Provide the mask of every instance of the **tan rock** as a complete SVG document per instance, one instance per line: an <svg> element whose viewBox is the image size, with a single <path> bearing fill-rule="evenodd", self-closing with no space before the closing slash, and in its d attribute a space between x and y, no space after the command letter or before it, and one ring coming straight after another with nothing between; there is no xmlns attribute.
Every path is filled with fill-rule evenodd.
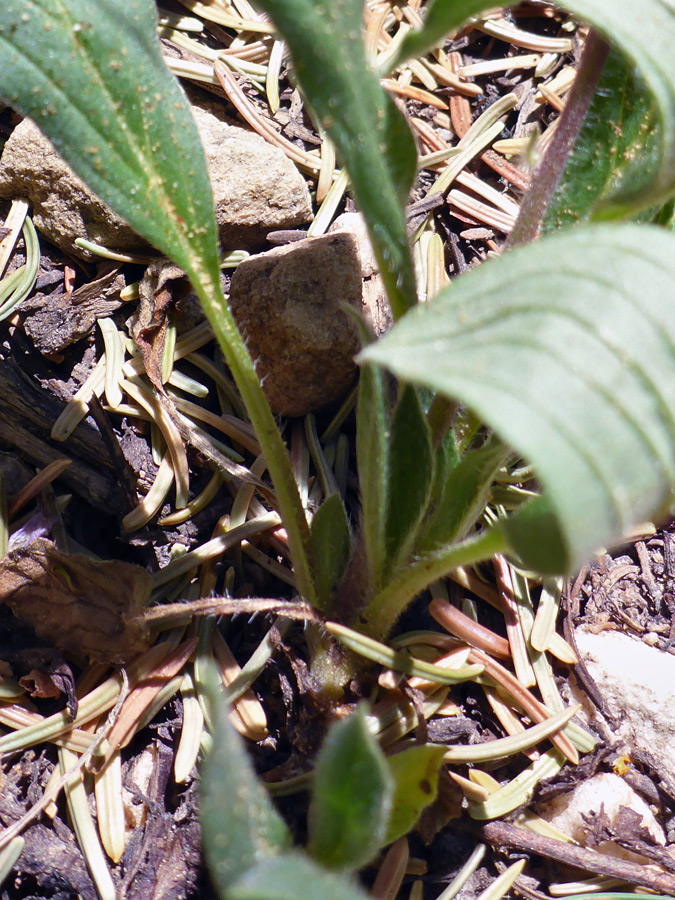
<svg viewBox="0 0 675 900"><path fill-rule="evenodd" d="M246 340L266 395L275 414L298 416L325 408L339 401L355 381L356 370L354 358L360 347L356 323L342 307L348 305L361 310L361 275L357 244L352 235L332 234L295 243L253 257L241 263L232 277L230 299L232 312Z"/></svg>
<svg viewBox="0 0 675 900"><path fill-rule="evenodd" d="M362 305L364 317L374 335L379 336L387 332L393 323L393 319L382 278L379 272L376 257L369 237L365 220L361 213L344 213L337 217L329 229L329 233L344 232L352 234L356 239L360 258L363 283Z"/></svg>
<svg viewBox="0 0 675 900"><path fill-rule="evenodd" d="M212 111L193 106L193 112L207 157L221 242L226 249L242 249L260 244L269 230L292 228L309 221L312 215L310 195L303 177L282 151L268 144L263 138L228 123ZM53 243L65 250L88 260L92 255L73 244L76 238L85 238L118 250L137 250L146 246L130 227L93 193L58 155L50 142L30 119L23 119L6 142L0 163L0 196L30 201L35 226Z"/></svg>

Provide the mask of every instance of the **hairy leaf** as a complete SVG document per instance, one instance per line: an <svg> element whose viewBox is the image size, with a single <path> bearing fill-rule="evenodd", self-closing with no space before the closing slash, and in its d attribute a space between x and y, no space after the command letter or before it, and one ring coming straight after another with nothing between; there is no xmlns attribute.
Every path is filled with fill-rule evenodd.
<svg viewBox="0 0 675 900"><path fill-rule="evenodd" d="M675 310L671 287L675 276L675 236L663 229L649 226L583 226L513 251L463 276L434 300L408 314L385 338L363 351L360 358L385 365L401 377L462 400L533 465L556 516L563 542L555 569L572 570L601 545L620 539L633 524L662 515L672 502L675 473Z"/></svg>
<svg viewBox="0 0 675 900"><path fill-rule="evenodd" d="M368 730L363 707L359 707L355 714L333 726L329 731L319 754L314 772L313 793L308 815L309 851L316 860L329 868L346 869L357 869L369 861L383 845L391 807L392 791L391 777L384 757L377 743Z"/></svg>
<svg viewBox="0 0 675 900"><path fill-rule="evenodd" d="M411 831L423 810L436 799L438 788L438 776L445 752L444 746L428 744L408 748L388 758L387 761L394 780L394 796L386 843L390 843Z"/></svg>
<svg viewBox="0 0 675 900"><path fill-rule="evenodd" d="M364 545L370 580L378 588L384 570L385 550L385 531L388 483L388 441L387 391L384 373L375 367L365 366L360 374L357 413L356 450L361 502L361 535Z"/></svg>
<svg viewBox="0 0 675 900"><path fill-rule="evenodd" d="M611 50L576 143L568 159L559 184L546 213L543 225L544 231L555 230L563 225L590 218L598 204L625 191L625 184L630 180L633 192L642 183L646 190L654 179L654 171L658 163L657 133L654 128L654 114L652 101L634 68L619 52Z"/></svg>
<svg viewBox="0 0 675 900"><path fill-rule="evenodd" d="M357 202L365 217L395 318L416 302L413 268L402 210L415 174L416 154L413 138L403 117L383 90L375 73L368 69L362 37L363 0L259 0L258 5L270 15L289 46L297 78L319 122L335 144L339 155L349 174Z"/></svg>
<svg viewBox="0 0 675 900"><path fill-rule="evenodd" d="M317 592L324 607L329 603L332 593L336 588L348 562L351 542L349 524L340 494L334 493L323 502L315 514L311 524L310 534L316 574Z"/></svg>
<svg viewBox="0 0 675 900"><path fill-rule="evenodd" d="M28 3L23 0L6 0L0 7L0 94L9 105L32 118L83 180L143 237L193 275L211 277L218 271L215 218L203 150L185 97L163 62L156 37L157 15L153 0L42 0Z"/></svg>
<svg viewBox="0 0 675 900"><path fill-rule="evenodd" d="M416 390L409 385L403 387L392 417L388 444L389 462L389 477L385 540L388 566L406 562L408 552L412 547L416 532L425 510L433 478L434 457L429 430Z"/></svg>
<svg viewBox="0 0 675 900"><path fill-rule="evenodd" d="M367 896L363 890L346 876L328 871L299 853L289 853L260 863L231 887L226 900L367 900Z"/></svg>
<svg viewBox="0 0 675 900"><path fill-rule="evenodd" d="M288 848L291 842L287 827L275 809L266 790L256 777L242 740L228 720L228 704L218 698L215 687L211 686L210 692L214 724L214 746L201 767L201 816L204 850L212 877L221 897L230 897L229 888L233 882L262 860L275 855ZM213 682L216 673L209 673Z"/></svg>
<svg viewBox="0 0 675 900"><path fill-rule="evenodd" d="M648 185L625 183L623 194L607 201L607 213L619 214L660 202L675 192L675 68L672 63L675 40L675 7L670 0L642 0L638 5L632 0L565 0L565 8L594 27L621 50L625 57L637 66L654 101L658 124L657 163L652 170L652 179ZM397 62L420 54L441 40L445 34L463 23L468 17L495 8L492 0L436 0L429 8L423 29L408 35L402 46Z"/></svg>
<svg viewBox="0 0 675 900"><path fill-rule="evenodd" d="M464 538L482 514L489 500L490 490L495 474L504 463L510 450L497 440L490 440L483 447L468 451L461 460L447 475L431 514L415 547L416 552L425 552Z"/></svg>

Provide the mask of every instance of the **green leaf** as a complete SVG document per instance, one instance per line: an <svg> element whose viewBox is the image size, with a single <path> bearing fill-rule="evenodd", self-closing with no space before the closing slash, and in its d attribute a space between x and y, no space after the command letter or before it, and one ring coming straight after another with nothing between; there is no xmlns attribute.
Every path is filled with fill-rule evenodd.
<svg viewBox="0 0 675 900"><path fill-rule="evenodd" d="M359 886L346 876L328 871L301 854L284 854L262 862L234 884L228 893L227 900L367 900L367 895Z"/></svg>
<svg viewBox="0 0 675 900"><path fill-rule="evenodd" d="M428 425L416 391L411 385L404 385L392 417L388 447L389 458L388 499L385 533L386 566L395 568L406 560L426 508L434 473L434 457Z"/></svg>
<svg viewBox="0 0 675 900"><path fill-rule="evenodd" d="M385 843L390 843L411 831L423 810L436 799L438 788L438 774L443 761L445 750L443 746L428 744L409 748L386 759L394 781L394 796L390 821Z"/></svg>
<svg viewBox="0 0 675 900"><path fill-rule="evenodd" d="M348 171L357 202L365 217L394 315L398 317L417 301L412 262L402 210L415 175L416 153L413 139L404 118L381 87L377 75L368 69L362 37L363 0L259 0L258 5L268 13L288 44L297 78L320 124L334 142L341 160Z"/></svg>
<svg viewBox="0 0 675 900"><path fill-rule="evenodd" d="M185 97L162 61L156 34L157 14L152 0L43 0L31 3L20 0L5 0L0 9L0 94L9 105L32 118L84 181L142 236L192 275L212 277L218 270L215 218L203 150Z"/></svg>
<svg viewBox="0 0 675 900"><path fill-rule="evenodd" d="M622 538L635 523L661 516L672 502L675 479L675 311L671 290L675 275L675 236L655 226L582 226L513 251L462 276L432 301L411 312L383 339L363 351L360 358L386 366L402 378L434 388L465 403L533 465L556 517L563 542L559 571L572 571L597 548Z"/></svg>
<svg viewBox="0 0 675 900"><path fill-rule="evenodd" d="M313 556L315 563L317 593L324 607L328 604L345 570L350 555L351 537L347 517L341 497L335 492L322 503L313 518L310 531Z"/></svg>
<svg viewBox="0 0 675 900"><path fill-rule="evenodd" d="M308 815L309 851L317 861L332 869L357 869L372 859L383 844L391 807L392 791L391 777L383 754L367 727L364 709L361 705L353 715L335 725L330 729L319 754L314 772L313 793Z"/></svg>
<svg viewBox="0 0 675 900"><path fill-rule="evenodd" d="M215 672L209 672L209 692L214 719L213 748L201 766L202 788L200 806L204 851L212 878L222 898L230 898L229 889L233 882L262 860L275 855L288 848L292 842L287 827L275 809L267 792L256 776L242 740L228 720L229 707L218 695L215 685Z"/></svg>
<svg viewBox="0 0 675 900"><path fill-rule="evenodd" d="M495 475L504 463L511 450L500 441L492 438L480 448L468 451L457 465L448 473L432 515L425 523L424 529L415 546L416 553L425 552L464 538L483 513L490 497L490 492Z"/></svg>
<svg viewBox="0 0 675 900"><path fill-rule="evenodd" d="M385 551L385 527L388 498L388 429L386 375L379 369L372 366L364 366L360 374L356 421L356 451L361 503L360 530L368 566L368 579L375 587L379 587L384 569Z"/></svg>
<svg viewBox="0 0 675 900"><path fill-rule="evenodd" d="M659 162L652 100L634 69L619 52L611 50L578 138L568 159L559 184L546 213L543 225L544 231L555 230L564 225L590 218L599 203L624 192L626 183L630 180L632 192L643 182L646 190L654 178L654 171Z"/></svg>
<svg viewBox="0 0 675 900"><path fill-rule="evenodd" d="M593 26L618 48L638 69L653 98L658 123L657 150L656 155L658 162L651 170L653 177L647 186L641 182L636 187L627 182L622 197L612 197L607 206L607 213L618 215L663 201L675 192L675 68L672 63L675 40L675 8L672 3L661 0L641 0L638 7L633 0L565 0L564 6L581 20ZM462 24L468 17L495 8L491 0L436 0L429 6L423 29L408 35L394 64L398 64L406 58L419 55L438 42L451 30Z"/></svg>

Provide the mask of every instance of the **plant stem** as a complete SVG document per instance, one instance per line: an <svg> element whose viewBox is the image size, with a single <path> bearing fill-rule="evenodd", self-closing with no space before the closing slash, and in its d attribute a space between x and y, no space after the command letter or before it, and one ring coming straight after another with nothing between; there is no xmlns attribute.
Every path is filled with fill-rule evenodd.
<svg viewBox="0 0 675 900"><path fill-rule="evenodd" d="M432 583L460 566L471 565L506 551L507 543L500 526L495 526L465 540L432 554L426 555L408 565L384 588L380 591L358 616L357 630L377 639L386 637L398 618L413 598Z"/></svg>
<svg viewBox="0 0 675 900"><path fill-rule="evenodd" d="M505 244L505 250L537 239L543 219L565 167L570 152L578 136L609 51L609 45L592 29L586 39L575 80L557 124L555 133L537 171L532 185L523 201L514 227Z"/></svg>
<svg viewBox="0 0 675 900"><path fill-rule="evenodd" d="M300 595L315 608L319 605L314 583L309 538L309 529L284 443L262 389L252 361L223 296L217 279L193 279L193 286L199 297L244 402L265 458L275 491L278 508L288 539L296 582Z"/></svg>

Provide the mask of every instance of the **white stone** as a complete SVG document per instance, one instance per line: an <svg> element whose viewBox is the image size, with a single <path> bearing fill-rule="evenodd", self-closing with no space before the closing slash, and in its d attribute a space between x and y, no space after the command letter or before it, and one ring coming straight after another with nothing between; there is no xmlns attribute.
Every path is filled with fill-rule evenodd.
<svg viewBox="0 0 675 900"><path fill-rule="evenodd" d="M580 627L576 632L576 641L579 652L608 707L619 723L617 737L655 759L671 779L675 779L675 656L658 650L620 632L607 630L595 634Z"/></svg>
<svg viewBox="0 0 675 900"><path fill-rule="evenodd" d="M665 846L665 837L663 831L645 801L620 777L611 773L600 773L578 784L572 791L561 795L548 802L537 810L538 814L561 832L576 841L581 845L585 845L585 830L590 827L583 817L603 811L611 826L616 826L621 808L629 808L642 817L642 826L647 829L655 843ZM595 849L606 854L625 859L644 861L642 857L624 849L613 842L608 841L600 844Z"/></svg>

